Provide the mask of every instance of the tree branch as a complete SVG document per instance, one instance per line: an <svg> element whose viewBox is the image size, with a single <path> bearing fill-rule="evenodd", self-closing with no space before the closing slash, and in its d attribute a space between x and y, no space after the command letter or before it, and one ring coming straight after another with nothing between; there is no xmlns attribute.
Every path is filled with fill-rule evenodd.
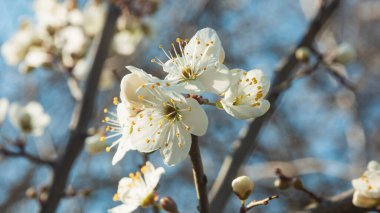
<svg viewBox="0 0 380 213"><path fill-rule="evenodd" d="M92 53L92 65L86 83L82 102L77 105L78 113L73 115L73 126L68 141L66 150L62 157L55 167L54 170L54 178L49 193L48 200L44 203L40 212L43 213L48 213L55 212L60 200L64 194L64 191L69 174L75 160L82 150L87 133L88 125L93 115L95 98L97 91L97 87L104 62L107 56L112 37L114 33L115 24L120 12L119 8L110 3L108 10L108 12L104 26L100 36L93 42L96 42L96 51Z"/></svg>
<svg viewBox="0 0 380 213"><path fill-rule="evenodd" d="M207 178L205 174L204 173L202 161L198 142L198 137L193 135L192 136L192 141L191 148L189 153L191 162L193 166L193 173L195 186L197 194L198 204L198 210L202 213L208 213L210 212L207 192Z"/></svg>
<svg viewBox="0 0 380 213"><path fill-rule="evenodd" d="M242 130L240 135L233 145L234 149L232 153L228 156L225 159L215 182L210 192L211 202L211 208L212 212L222 209L226 204L229 197L232 191L230 184L241 166L247 157L254 149L256 145L255 140L264 123L272 116L278 107L276 102L282 93L282 91L278 91L276 92L269 92L268 99L272 106L268 112L263 116L256 119L250 124L248 128ZM340 0L334 0L330 1L323 1L325 2L321 7L318 13L309 26L307 31L295 49L303 46L310 47L319 32L330 17L339 6ZM276 76L272 84L274 88L281 84L284 81L291 75L299 63L295 57L294 51L292 51L285 61L282 66L275 70Z"/></svg>
<svg viewBox="0 0 380 213"><path fill-rule="evenodd" d="M31 154L27 153L24 149L20 149L19 151L13 151L9 150L4 147L0 147L0 154L10 157L18 157L27 159L32 162L41 165L46 165L52 167L54 167L54 161L46 160L40 158Z"/></svg>
<svg viewBox="0 0 380 213"><path fill-rule="evenodd" d="M361 213L368 212L375 209L369 209L361 208L354 206L352 202L353 196L353 190L349 190L331 198L330 199L326 199L325 201L318 204L314 204L308 207L306 210L302 211L303 212L317 213L320 212L328 213L345 212L350 212Z"/></svg>

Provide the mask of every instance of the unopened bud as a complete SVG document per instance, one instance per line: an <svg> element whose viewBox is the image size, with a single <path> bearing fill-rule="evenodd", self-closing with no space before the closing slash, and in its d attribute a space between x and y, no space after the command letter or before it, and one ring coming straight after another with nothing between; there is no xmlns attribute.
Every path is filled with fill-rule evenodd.
<svg viewBox="0 0 380 213"><path fill-rule="evenodd" d="M302 181L300 179L296 178L297 179L294 179L293 183L293 187L297 189L303 189L304 188L303 185Z"/></svg>
<svg viewBox="0 0 380 213"><path fill-rule="evenodd" d="M286 180L284 180L280 178L276 179L274 182L274 186L279 189L288 189L290 186L290 182Z"/></svg>
<svg viewBox="0 0 380 213"><path fill-rule="evenodd" d="M254 184L249 177L245 176L241 176L236 178L232 181L232 187L235 194L242 200L246 200L249 196L253 190L254 186Z"/></svg>
<svg viewBox="0 0 380 213"><path fill-rule="evenodd" d="M39 197L40 201L45 202L48 198L48 192L41 192Z"/></svg>
<svg viewBox="0 0 380 213"><path fill-rule="evenodd" d="M346 43L343 43L338 47L335 59L335 61L344 65L349 63L356 59L356 51L350 44Z"/></svg>
<svg viewBox="0 0 380 213"><path fill-rule="evenodd" d="M160 204L164 210L170 213L178 213L178 211L177 206L175 202L172 198L168 197L164 197L160 199Z"/></svg>
<svg viewBox="0 0 380 213"><path fill-rule="evenodd" d="M310 52L309 48L305 47L301 47L297 49L295 53L295 56L298 61L307 62L309 61L310 56Z"/></svg>
<svg viewBox="0 0 380 213"><path fill-rule="evenodd" d="M25 191L25 195L30 198L34 198L38 195L37 194L36 190L32 187L29 188Z"/></svg>
<svg viewBox="0 0 380 213"><path fill-rule="evenodd" d="M90 154L95 154L103 152L106 149L107 145L105 142L101 141L101 137L99 133L96 134L91 136L90 136L85 139L85 151Z"/></svg>
<svg viewBox="0 0 380 213"><path fill-rule="evenodd" d="M353 196L353 200L352 201L355 206L363 208L370 208L374 207L380 203L379 199L373 198L369 198L362 195L357 191L355 191Z"/></svg>

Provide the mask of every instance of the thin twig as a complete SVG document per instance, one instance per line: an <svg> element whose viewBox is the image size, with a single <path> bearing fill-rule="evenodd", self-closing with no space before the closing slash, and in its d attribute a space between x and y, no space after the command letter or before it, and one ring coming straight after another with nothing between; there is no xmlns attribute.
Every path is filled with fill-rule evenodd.
<svg viewBox="0 0 380 213"><path fill-rule="evenodd" d="M264 199L256 201L256 200L251 201L246 207L246 209L247 211L255 207L263 205L268 205L269 201L275 199L279 197L278 195L275 195L268 197Z"/></svg>
<svg viewBox="0 0 380 213"><path fill-rule="evenodd" d="M257 146L255 141L261 129L266 121L269 120L276 110L278 106L278 100L283 91L278 91L276 92L269 92L268 99L271 104L271 109L266 114L252 122L247 129L243 129L239 137L233 144L234 149L232 153L225 158L217 178L210 192L211 202L211 208L212 212L216 212L221 209L226 205L228 199L232 192L230 184L237 173L240 167L255 148ZM327 21L339 6L340 0L333 0L331 1L324 1L318 13L310 24L305 34L295 49L288 56L282 66L275 70L276 75L272 84L274 88L279 85L291 75L299 63L295 57L295 50L303 46L310 47L318 34Z"/></svg>
<svg viewBox="0 0 380 213"><path fill-rule="evenodd" d="M202 161L198 142L198 137L193 135L192 136L192 141L191 148L189 153L191 162L193 166L193 170L194 182L196 190L198 202L198 208L199 212L204 213L208 213L210 212L207 192L207 178L205 174L204 173Z"/></svg>
<svg viewBox="0 0 380 213"><path fill-rule="evenodd" d="M47 201L43 205L40 212L43 213L50 213L55 211L61 198L62 198L68 177L74 162L83 148L85 139L87 135L88 126L90 121L93 116L95 98L97 93L97 88L100 76L105 60L106 60L108 51L114 31L116 21L120 13L120 9L110 3L108 10L106 21L100 36L93 42L97 42L96 51L92 53L92 65L86 83L82 102L78 104L78 114L73 114L73 126L70 134L65 153L58 163L54 170L54 177L53 182L49 191L49 196Z"/></svg>
<svg viewBox="0 0 380 213"><path fill-rule="evenodd" d="M4 147L0 147L0 154L1 154L8 157L18 157L27 159L32 162L38 164L42 165L46 165L50 167L54 167L54 161L46 160L40 158L31 154L30 154L23 149L21 148L20 147L19 151L12 151Z"/></svg>

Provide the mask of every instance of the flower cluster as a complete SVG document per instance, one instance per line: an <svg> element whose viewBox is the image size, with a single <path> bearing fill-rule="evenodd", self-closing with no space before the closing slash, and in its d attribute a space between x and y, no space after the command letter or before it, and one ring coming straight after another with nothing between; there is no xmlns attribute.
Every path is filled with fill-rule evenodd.
<svg viewBox="0 0 380 213"><path fill-rule="evenodd" d="M34 6L36 17L36 22L32 23L26 21L22 22L17 32L7 41L1 46L1 53L4 58L6 63L14 66L18 64L21 72L27 73L36 68L43 67L48 69L69 71L77 80L84 80L87 75L88 66L90 66L89 58L87 54L90 49L95 36L99 34L102 29L106 15L106 4L99 0L91 0L82 8L78 8L77 4L77 0L60 1L56 0L35 0ZM144 35L143 26L139 19L135 19L128 17L128 22L125 14L118 19L118 31L114 38L113 46L116 53L124 55L129 55L133 53L136 47L141 41ZM109 76L102 76L102 80L105 78L109 79ZM110 74L112 72L102 72ZM110 86L103 86L107 88Z"/></svg>
<svg viewBox="0 0 380 213"><path fill-rule="evenodd" d="M167 165L174 165L185 159L191 147L191 134L198 136L203 136L207 132L208 120L207 115L201 106L202 102L201 93L212 93L221 98L214 105L224 109L227 113L239 119L249 119L263 115L269 108L269 102L264 99L269 89L269 81L262 71L255 69L247 72L240 69L229 70L223 63L225 55L220 39L213 29L206 28L199 31L189 40L177 39L177 45L172 43L173 50L166 51L160 46L168 60L164 62L157 57L152 62L159 64L167 74L164 80L159 79L146 73L142 70L131 66L126 67L132 72L122 78L120 95L121 103L116 99L117 113L105 118L104 122L108 123L106 130L115 133L107 136L107 138L120 136L110 147L119 146L113 160L113 164L121 160L127 151L134 150L147 153L159 150L164 160Z"/></svg>
<svg viewBox="0 0 380 213"><path fill-rule="evenodd" d="M140 206L143 207L147 207L153 205L157 202L158 198L154 190L158 184L161 175L165 172L162 167L156 168L148 161L141 169L141 172L131 173L129 177L125 177L120 180L117 192L114 196L114 201L120 201L124 204L122 204L107 211L110 213L125 213L132 212Z"/></svg>
<svg viewBox="0 0 380 213"><path fill-rule="evenodd" d="M368 163L367 169L361 177L356 179L352 180L352 184L355 191L353 198L353 205L364 208L371 208L375 206L380 204L380 165L377 161L372 161Z"/></svg>

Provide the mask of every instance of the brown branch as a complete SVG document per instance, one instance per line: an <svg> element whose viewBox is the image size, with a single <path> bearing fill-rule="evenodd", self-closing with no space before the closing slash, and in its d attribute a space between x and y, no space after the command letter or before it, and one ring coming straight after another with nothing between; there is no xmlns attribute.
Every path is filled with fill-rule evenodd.
<svg viewBox="0 0 380 213"><path fill-rule="evenodd" d="M247 211L255 207L263 205L268 205L270 201L279 197L278 195L273 195L275 196L271 196L261 200L256 201L256 200L251 201L247 206L246 209Z"/></svg>
<svg viewBox="0 0 380 213"><path fill-rule="evenodd" d="M318 204L314 204L308 207L306 210L302 211L303 212L317 213L320 212L328 213L345 212L349 212L362 213L371 211L377 211L374 209L369 209L361 208L354 206L352 202L353 194L353 190L349 190L331 198L324 201Z"/></svg>
<svg viewBox="0 0 380 213"><path fill-rule="evenodd" d="M121 11L114 5L110 4L108 9L108 13L106 19L105 24L100 36L93 42L96 42L96 51L92 53L92 65L90 69L89 75L85 85L84 94L82 102L78 104L78 114L73 114L73 126L68 141L66 150L62 157L54 169L54 177L53 182L49 191L49 197L42 207L41 213L48 213L55 212L60 200L64 194L64 189L65 189L68 177L75 160L83 148L84 144L84 139L86 138L88 126L90 121L93 116L95 98L97 91L97 87L102 69L105 61L114 31L116 21Z"/></svg>
<svg viewBox="0 0 380 213"><path fill-rule="evenodd" d="M40 158L29 153L24 150L26 149L21 148L20 147L18 151L12 151L3 147L0 146L0 154L9 157L24 158L36 164L42 165L46 165L52 167L54 166L54 161L46 160Z"/></svg>
<svg viewBox="0 0 380 213"><path fill-rule="evenodd" d="M192 136L192 141L191 148L189 153L191 162L193 166L193 173L195 186L197 195L198 203L198 208L199 212L204 213L208 213L210 212L207 192L207 178L205 174L204 173L202 161L198 142L198 137L193 135Z"/></svg>
<svg viewBox="0 0 380 213"><path fill-rule="evenodd" d="M282 93L282 91L275 92L270 92L268 99L272 106L270 110L263 116L255 119L255 122L250 123L248 129L244 129L233 145L234 149L232 153L225 158L217 178L210 192L211 202L211 208L212 212L222 209L226 204L229 197L232 191L230 184L237 173L240 167L248 156L256 146L255 140L264 124L274 113L278 107L276 102ZM330 17L339 6L340 0L334 0L330 1L323 1L325 2L321 7L318 13L309 26L307 31L295 49L305 46L306 47L310 47L314 41L318 33ZM272 84L274 88L279 85L291 75L299 63L295 57L295 52L291 51L284 64L275 70L276 76Z"/></svg>

